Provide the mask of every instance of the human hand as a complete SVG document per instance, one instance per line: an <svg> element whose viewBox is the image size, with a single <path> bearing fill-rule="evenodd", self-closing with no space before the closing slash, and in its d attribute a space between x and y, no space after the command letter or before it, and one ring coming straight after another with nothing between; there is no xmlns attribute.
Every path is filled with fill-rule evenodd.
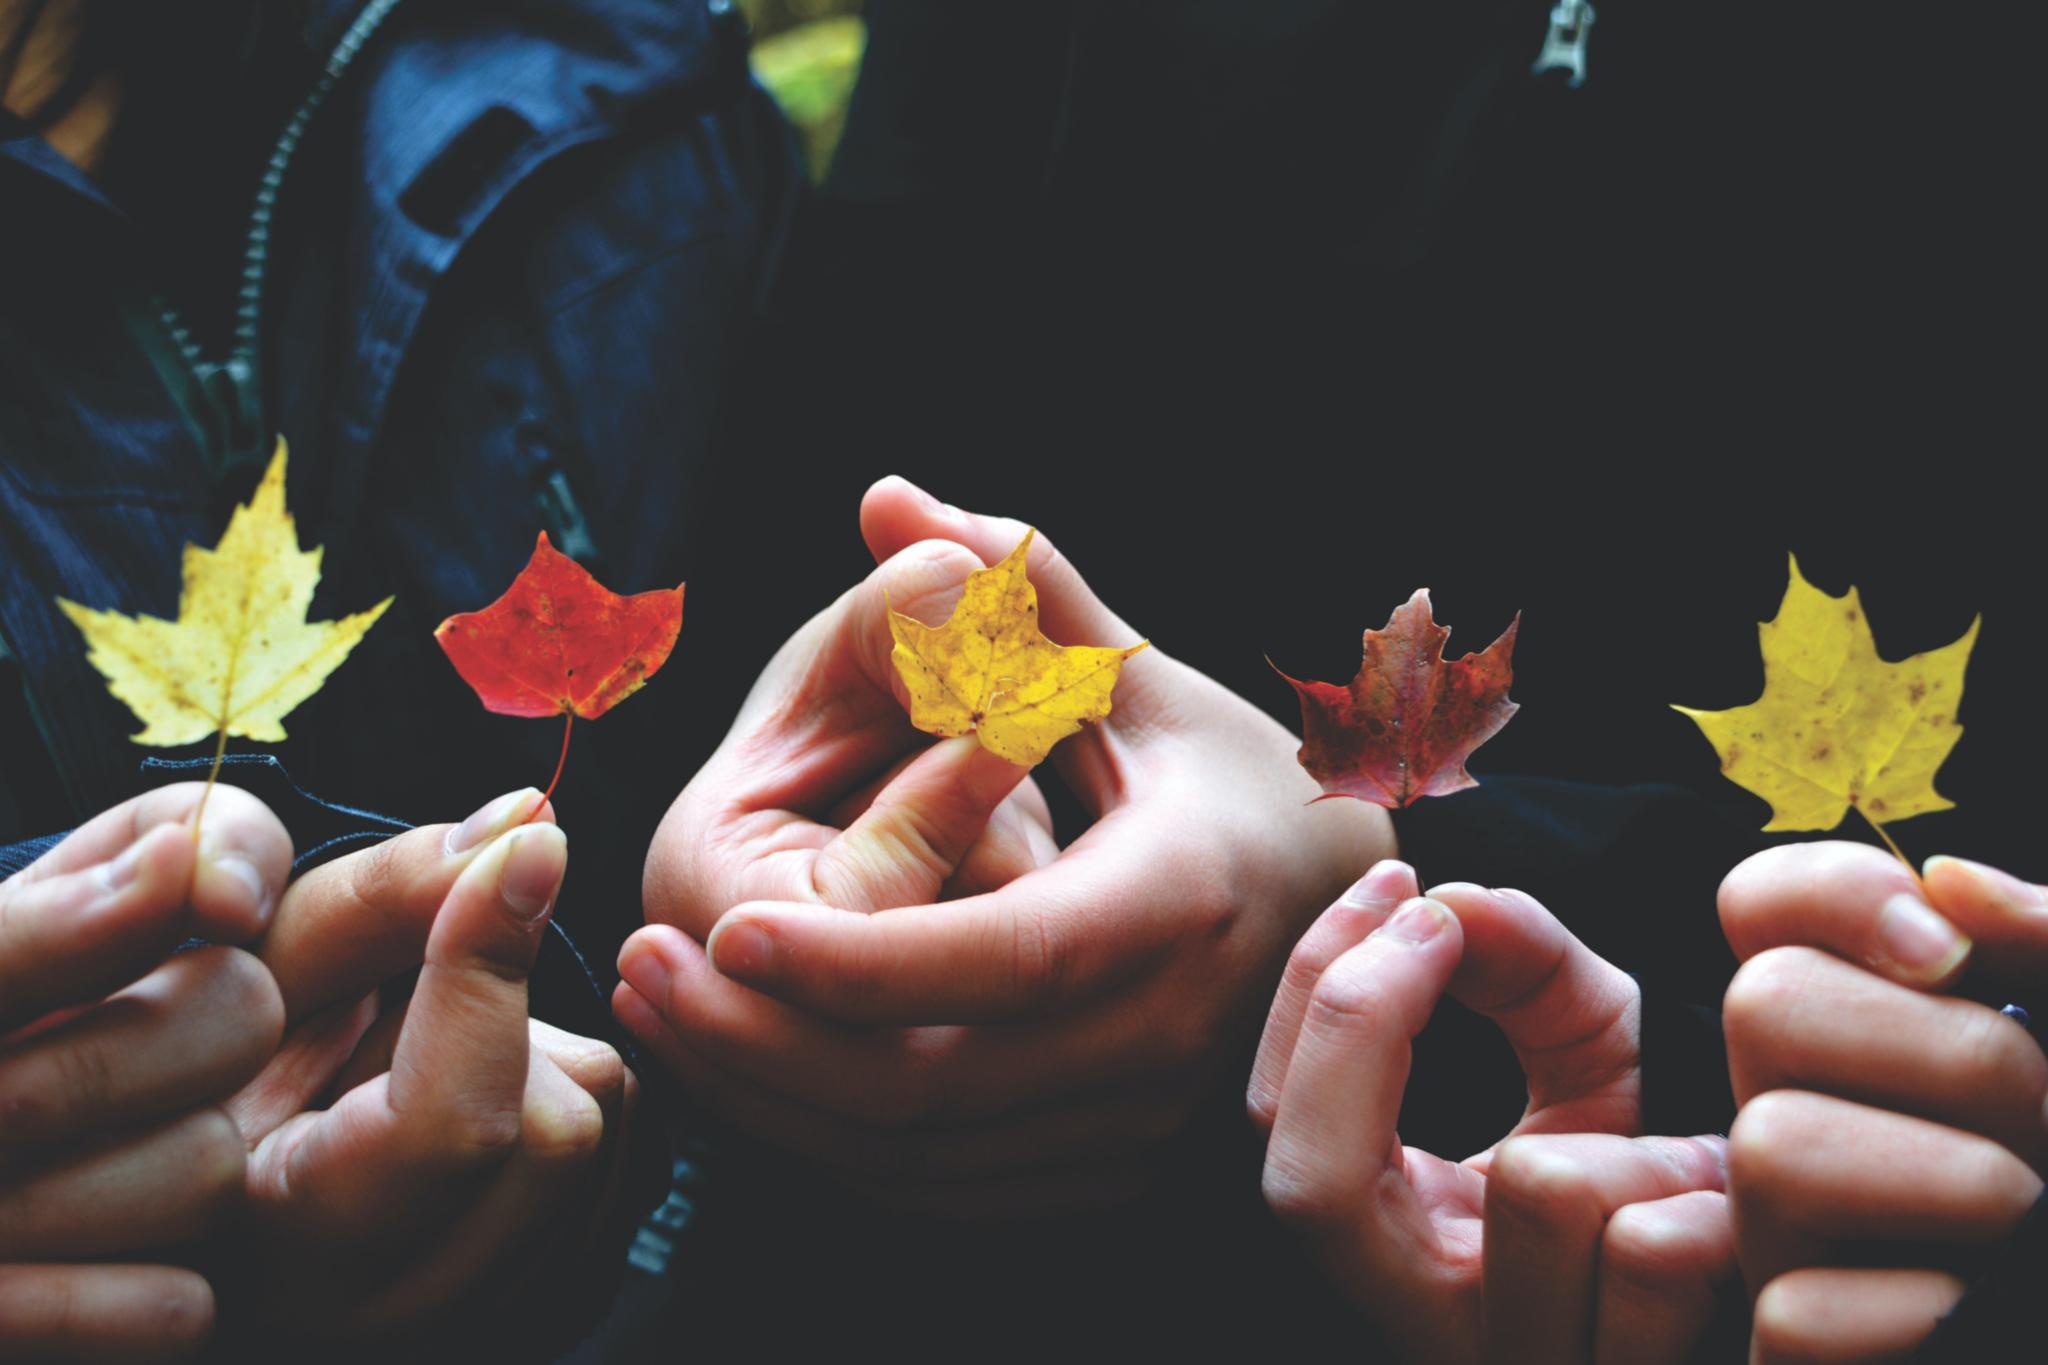
<svg viewBox="0 0 2048 1365"><path fill-rule="evenodd" d="M1519 892L1449 884L1420 900L1411 868L1383 861L1318 920L1294 950L1268 1019L1247 1097L1253 1121L1268 1133L1265 1198L1338 1285L1410 1360L1432 1362L1612 1362L1639 1365L1685 1361L1714 1314L1718 1283L1734 1274L1720 1138L1635 1137L1640 1122L1639 990L1630 978L1592 953L1535 901ZM1401 1144L1394 1128L1409 1077L1412 1042L1446 991L1500 1026L1529 1079L1529 1108L1510 1134L1484 1152L1458 1163Z"/></svg>
<svg viewBox="0 0 2048 1365"><path fill-rule="evenodd" d="M251 940L268 923L290 871L290 838L267 806L236 787L215 788L196 844L189 825L204 785L188 782L152 791L96 816L0 889L0 1359L141 1361L183 1358L209 1337L215 1311L214 1289L199 1272L168 1262L168 1250L215 1228L240 1200L244 1146L220 1103L262 1068L277 1046L284 1023L279 991L255 956L224 945L171 954L194 934L229 943Z"/></svg>
<svg viewBox="0 0 2048 1365"><path fill-rule="evenodd" d="M491 802L461 826L425 826L305 874L286 892L261 953L278 981L293 1031L274 1060L229 1106L249 1143L246 1220L229 1251L252 1283L251 1310L293 1334L337 1339L394 1336L435 1324L461 1309L518 1304L538 1270L579 1254L608 1219L637 1085L612 1047L528 1019L527 981L566 869L567 841L546 809L524 824L540 797L529 789ZM380 1004L377 989L419 967L409 999Z"/></svg>
<svg viewBox="0 0 2048 1365"><path fill-rule="evenodd" d="M1976 962L1998 976L2037 983L2048 978L2048 894L2003 872L1950 858L1929 859L1923 883L1881 850L1858 844L1822 841L1767 850L1734 868L1720 890L1720 914L1729 943L1743 962L1723 1005L1731 1078L1741 1110L1730 1136L1730 1191L1743 1274L1755 1296L1753 1361L1892 1361L1910 1354L1962 1295L1964 1264L2011 1233L2041 1193L2048 1148L2048 1059L2022 1026L1989 1007L1940 994Z"/></svg>
<svg viewBox="0 0 2048 1365"><path fill-rule="evenodd" d="M944 616L969 571L1004 557L1023 536L1021 524L945 509L899 479L872 488L862 507L862 530L882 568L779 652L721 747L673 805L650 851L645 890L650 924L626 944L619 1018L711 1108L770 1142L829 1165L890 1204L960 1213L1045 1212L1128 1197L1249 1032L1299 926L1392 841L1384 812L1352 802L1324 802L1293 758L1297 740L1253 707L1155 648L1127 662L1109 718L1061 743L1051 762L1096 820L1067 850L1054 849L1028 782L963 741L927 748L867 810L871 828L816 818L924 744L906 723L881 596L927 621ZM1124 643L1137 639L1040 535L1028 560L1046 633L1063 642ZM846 852L861 847L892 850L879 860Z"/></svg>

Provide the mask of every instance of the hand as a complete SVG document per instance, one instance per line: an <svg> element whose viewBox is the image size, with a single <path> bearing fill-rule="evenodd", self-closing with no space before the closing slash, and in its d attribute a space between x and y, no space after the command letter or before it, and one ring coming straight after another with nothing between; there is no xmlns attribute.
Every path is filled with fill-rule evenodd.
<svg viewBox="0 0 2048 1365"><path fill-rule="evenodd" d="M2048 1061L2024 1028L1991 1008L1938 994L1967 970L1974 942L1981 963L2038 985L2048 974L2048 894L2001 872L1947 857L1929 860L1922 884L1894 858L1866 845L1828 842L1773 848L1738 865L1721 887L1720 912L1727 939L1743 963L1723 1007L1731 1076L1741 1111L1730 1137L1730 1185L1743 1273L1755 1297L1753 1361L1891 1361L1909 1355L1964 1292L1958 1271L1972 1253L2007 1237L2040 1195L2048 1153Z"/></svg>
<svg viewBox="0 0 2048 1365"><path fill-rule="evenodd" d="M1268 1202L1407 1360L1435 1362L1610 1362L1643 1365L1684 1361L1713 1316L1718 1284L1735 1273L1719 1138L1640 1137L1639 992L1633 980L1593 954L1537 903L1521 893L1450 884L1419 900L1412 869L1384 861L1327 911L1295 948L1268 1020L1248 1094L1253 1121L1270 1134L1263 1183ZM1501 1026L1529 1078L1528 1112L1500 1143L1460 1163L1401 1145L1394 1128L1409 1074L1412 1042L1446 991Z"/></svg>
<svg viewBox="0 0 2048 1365"><path fill-rule="evenodd" d="M1317 909L1393 843L1385 812L1353 802L1309 803L1319 792L1294 761L1295 739L1248 704L1154 647L1127 662L1109 718L1061 743L1051 763L1096 819L1064 852L1052 847L1029 782L965 745L929 747L851 824L825 812L924 743L906 724L881 595L925 620L941 619L970 570L1003 558L1024 535L1020 524L946 509L898 479L867 494L861 527L882 569L793 638L769 667L723 745L673 805L649 853L644 899L650 922L623 951L617 1015L706 1104L762 1138L831 1166L891 1205L963 1213L1043 1212L1128 1198L1249 1033L1293 938ZM1033 542L1029 568L1048 635L1062 643L1126 644L1137 640L1043 536ZM933 904L949 887L971 893Z"/></svg>
<svg viewBox="0 0 2048 1365"><path fill-rule="evenodd" d="M212 1286L199 1273L165 1261L167 1250L214 1228L240 1200L245 1159L240 1138L220 1104L264 1065L281 1038L284 1008L270 975L252 955L230 946L171 953L193 934L228 943L250 939L266 925L291 869L292 843L276 817L254 797L229 786L214 789L196 845L189 824L203 787L195 783L164 787L107 810L0 887L0 1343L0 1359L144 1361L185 1357L209 1336L216 1306Z"/></svg>
<svg viewBox="0 0 2048 1365"><path fill-rule="evenodd" d="M530 789L500 798L459 826L426 826L308 873L287 892L261 951L279 983L293 1030L275 1060L230 1106L248 1140L248 1219L232 1251L254 1281L251 1303L288 1331L328 1338L389 1337L433 1324L488 1289L495 1312L506 1312L550 1260L574 1259L610 1206L636 1086L614 1049L528 1019L527 981L566 868L567 842L547 809L525 825L540 797ZM382 1007L373 990L419 966L409 1001Z"/></svg>

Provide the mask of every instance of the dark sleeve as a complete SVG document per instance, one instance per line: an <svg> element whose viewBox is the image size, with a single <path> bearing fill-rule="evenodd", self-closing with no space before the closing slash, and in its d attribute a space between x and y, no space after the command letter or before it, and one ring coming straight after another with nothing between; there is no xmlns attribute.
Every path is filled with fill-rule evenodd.
<svg viewBox="0 0 2048 1365"><path fill-rule="evenodd" d="M0 880L4 880L31 865L66 837L63 832L29 839L10 844L0 845Z"/></svg>

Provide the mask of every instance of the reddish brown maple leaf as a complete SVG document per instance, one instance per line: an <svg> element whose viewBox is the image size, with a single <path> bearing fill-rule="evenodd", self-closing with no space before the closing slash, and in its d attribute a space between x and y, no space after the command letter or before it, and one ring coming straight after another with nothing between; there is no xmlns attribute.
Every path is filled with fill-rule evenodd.
<svg viewBox="0 0 2048 1365"><path fill-rule="evenodd" d="M606 589L583 567L554 548L542 531L530 561L498 599L482 610L450 616L436 628L435 637L457 670L491 712L521 717L565 716L562 756L547 792L551 796L566 758L570 727L577 716L595 719L640 688L667 660L680 632L684 586L623 596Z"/></svg>
<svg viewBox="0 0 2048 1365"><path fill-rule="evenodd" d="M1463 766L1473 751L1502 728L1519 707L1505 695L1512 680L1511 657L1520 615L1487 650L1447 662L1442 652L1451 630L1434 622L1427 588L1419 590L1392 615L1385 629L1365 631L1363 665L1348 686L1296 680L1281 673L1300 695L1304 738L1298 761L1325 788L1323 797L1348 796L1391 808L1406 807L1422 797L1443 795L1477 785Z"/></svg>

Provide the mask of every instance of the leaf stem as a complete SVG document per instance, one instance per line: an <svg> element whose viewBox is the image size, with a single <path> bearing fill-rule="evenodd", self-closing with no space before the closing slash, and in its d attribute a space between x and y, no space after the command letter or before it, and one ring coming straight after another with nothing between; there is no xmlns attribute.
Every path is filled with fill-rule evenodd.
<svg viewBox="0 0 2048 1365"><path fill-rule="evenodd" d="M1918 871L1886 830L1858 805L1854 807L1859 814L1890 850L1918 881Z"/></svg>
<svg viewBox="0 0 2048 1365"><path fill-rule="evenodd" d="M200 835L200 822L206 805L223 765L228 733L227 727L223 725L219 732L214 756L201 797L194 811L191 828L193 844L197 845Z"/></svg>
<svg viewBox="0 0 2048 1365"><path fill-rule="evenodd" d="M533 812L528 818L529 820L546 806L558 784L565 766L575 715L573 711L565 711L563 740L556 769Z"/></svg>

